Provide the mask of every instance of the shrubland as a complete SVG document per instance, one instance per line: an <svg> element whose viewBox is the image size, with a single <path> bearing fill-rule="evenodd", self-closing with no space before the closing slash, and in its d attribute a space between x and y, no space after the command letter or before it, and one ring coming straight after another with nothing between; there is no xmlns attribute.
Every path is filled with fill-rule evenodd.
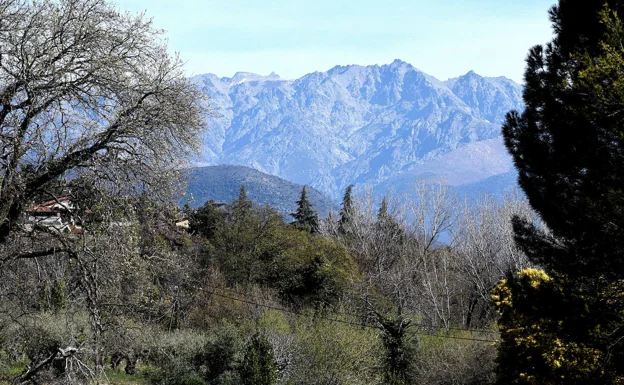
<svg viewBox="0 0 624 385"><path fill-rule="evenodd" d="M138 381L156 384L333 384L492 383L498 319L487 296L498 280L528 263L514 246L508 219L512 214L532 216L525 201L511 196L501 202L485 197L475 205L459 204L442 183L418 183L413 199L401 199L402 205L387 197L377 202L368 194L346 196L346 209L319 222L316 228L288 220L269 207L261 207L248 200L243 186L238 198L223 206L210 201L196 210L184 209L143 197L129 211L126 200L107 196L97 205L96 195L70 192L76 211L85 210L84 233L77 234L41 229L20 235L12 245L3 245L3 267L0 278L2 379L9 382L87 383L91 381L119 381L120 370ZM14 259L14 247L32 242L60 248L50 255ZM189 220L189 229L174 225L185 214Z"/></svg>
<svg viewBox="0 0 624 385"><path fill-rule="evenodd" d="M562 0L550 12L556 31L553 42L532 49L527 60L524 113L509 112L502 133L519 172L519 182L526 195L461 203L443 183L418 180L408 196L378 198L346 188L341 211L319 220L304 187L292 222L270 207L261 207L248 200L243 185L237 198L224 205L209 201L196 210L174 204L182 187L178 173L198 147L210 107L184 75L180 59L169 56L162 34L140 15L122 14L104 0L10 0L0 3L0 383L38 383L265 384L614 384L623 383L622 320L622 149L621 121L624 29L619 16L621 1L594 2Z"/></svg>

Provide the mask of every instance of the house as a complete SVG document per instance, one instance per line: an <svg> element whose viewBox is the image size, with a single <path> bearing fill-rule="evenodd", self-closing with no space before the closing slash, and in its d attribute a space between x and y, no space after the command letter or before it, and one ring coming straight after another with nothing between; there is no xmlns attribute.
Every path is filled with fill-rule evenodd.
<svg viewBox="0 0 624 385"><path fill-rule="evenodd" d="M181 218L176 219L172 222L174 223L176 227L182 228L188 230L190 227L189 217L183 217Z"/></svg>
<svg viewBox="0 0 624 385"><path fill-rule="evenodd" d="M26 212L27 217L25 223L25 229L31 232L35 225L55 229L60 232L65 232L79 234L84 232L83 228L76 225L72 212L74 206L68 196L62 196L55 199L46 201L34 206L30 207Z"/></svg>

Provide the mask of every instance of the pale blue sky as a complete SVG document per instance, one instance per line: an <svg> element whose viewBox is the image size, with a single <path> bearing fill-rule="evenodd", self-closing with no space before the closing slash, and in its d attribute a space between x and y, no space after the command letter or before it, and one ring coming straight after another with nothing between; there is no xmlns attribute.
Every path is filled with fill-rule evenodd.
<svg viewBox="0 0 624 385"><path fill-rule="evenodd" d="M463 74L471 70L486 76L505 76L521 82L524 69L524 59L531 46L549 41L552 34L547 12L555 0L315 0L145 0L117 0L120 9L135 12L145 11L147 16L153 18L156 27L165 29L171 51L179 52L186 62L189 75L212 73L222 76L231 76L238 71L248 71L266 75L273 71L285 78L296 78L313 71L324 71L336 65L359 64L385 64L399 58L442 80Z"/></svg>

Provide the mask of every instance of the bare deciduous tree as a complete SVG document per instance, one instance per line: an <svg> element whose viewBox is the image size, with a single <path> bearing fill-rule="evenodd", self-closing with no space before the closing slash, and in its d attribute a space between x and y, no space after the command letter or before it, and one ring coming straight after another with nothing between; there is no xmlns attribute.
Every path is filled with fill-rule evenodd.
<svg viewBox="0 0 624 385"><path fill-rule="evenodd" d="M493 310L490 305L490 293L495 284L504 277L506 273L519 271L528 266L528 261L525 256L515 245L511 219L515 215L536 222L537 218L526 200L516 193L505 196L502 203L496 202L493 197L483 196L473 206L466 204L460 219L453 232L454 239L453 243L458 257L458 277L464 283L466 295L462 318L466 327L471 327L480 323L485 325L494 318Z"/></svg>
<svg viewBox="0 0 624 385"><path fill-rule="evenodd" d="M179 57L170 57L160 31L141 15L121 14L105 0L6 0L0 4L0 242L5 241L12 232L22 210L34 197L47 191L53 181L87 173L110 190L117 193L137 189L145 192L162 188L171 175L197 146L202 128L202 100L199 92L185 77Z"/></svg>
<svg viewBox="0 0 624 385"><path fill-rule="evenodd" d="M455 284L453 274L453 253L441 247L440 243L443 237L448 235L456 220L457 197L443 181L432 181L420 180L416 182L415 197L409 204L410 210L413 217L413 236L415 240L411 264L414 272L412 295L414 304L418 304L423 315L433 326L437 326L438 322L448 330L452 321L452 302L455 295Z"/></svg>

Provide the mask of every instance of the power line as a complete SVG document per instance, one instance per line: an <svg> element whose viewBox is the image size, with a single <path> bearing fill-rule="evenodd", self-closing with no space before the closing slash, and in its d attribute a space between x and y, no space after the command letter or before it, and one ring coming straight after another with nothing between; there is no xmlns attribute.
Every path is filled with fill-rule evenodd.
<svg viewBox="0 0 624 385"><path fill-rule="evenodd" d="M300 316L303 315L302 313L280 307L262 304L244 299L234 297L215 292L217 291L212 292L208 291L212 294L221 297L242 302L245 303L262 307L270 309L289 313ZM362 323L358 323L337 319L333 318L321 317L317 317L333 322L337 322L347 324L352 326L365 327L376 329L375 327ZM219 288L220 289L212 288L218 290L224 290Z"/></svg>
<svg viewBox="0 0 624 385"><path fill-rule="evenodd" d="M497 340L481 339L477 338L467 337L449 336L443 335L431 334L419 332L412 332L413 335L423 335L435 337L452 339L463 340L473 341L480 342L496 343L500 341Z"/></svg>
<svg viewBox="0 0 624 385"><path fill-rule="evenodd" d="M302 313L280 307L262 304L245 299L235 297L216 292L219 290L229 290L227 289L219 288L203 285L211 288L216 291L207 291L210 293L220 297L245 303L274 310L285 312L299 316L303 315ZM411 332L412 335L430 336L432 337L472 341L494 343L499 342L496 340L490 340L465 337L458 337L445 335L441 335L421 332ZM333 318L317 316L318 318L333 322L342 323L351 326L374 329L375 330L379 330L379 328L363 323L359 323ZM464 331L471 331L469 330L461 329Z"/></svg>
<svg viewBox="0 0 624 385"><path fill-rule="evenodd" d="M239 292L229 288L222 288L204 284L203 286L216 290L219 290L254 300L259 301L265 301L266 299L255 297L251 295L245 293ZM445 329L450 330L466 332L466 331L471 332L490 334L498 334L498 332L494 330L486 329L469 329L454 327L445 327ZM338 315L358 317L362 315L357 313L333 312ZM415 326L422 328L429 328L434 327L423 323L413 324ZM292 313L293 312L289 310L283 309L281 310ZM273 300L268 300L273 303L278 303L277 301Z"/></svg>

